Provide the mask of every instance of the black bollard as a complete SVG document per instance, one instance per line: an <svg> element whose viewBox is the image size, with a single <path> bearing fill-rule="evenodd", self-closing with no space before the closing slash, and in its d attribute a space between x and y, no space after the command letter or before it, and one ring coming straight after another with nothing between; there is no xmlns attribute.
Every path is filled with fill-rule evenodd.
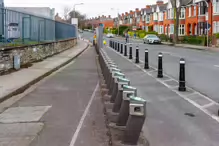
<svg viewBox="0 0 219 146"><path fill-rule="evenodd" d="M159 53L158 56L158 72L157 77L159 78L163 78L163 73L162 60L162 55L163 57L162 53Z"/></svg>
<svg viewBox="0 0 219 146"><path fill-rule="evenodd" d="M136 54L135 63L139 63L139 49L137 45L136 50Z"/></svg>
<svg viewBox="0 0 219 146"><path fill-rule="evenodd" d="M129 53L129 59L132 59L132 46L130 46Z"/></svg>
<svg viewBox="0 0 219 146"><path fill-rule="evenodd" d="M112 41L112 47L114 50L114 41Z"/></svg>
<svg viewBox="0 0 219 146"><path fill-rule="evenodd" d="M145 60L144 69L149 69L149 65L148 54L148 49L145 49Z"/></svg>
<svg viewBox="0 0 219 146"><path fill-rule="evenodd" d="M117 50L117 42L115 40L115 50Z"/></svg>
<svg viewBox="0 0 219 146"><path fill-rule="evenodd" d="M180 64L179 77L179 86L178 90L181 91L186 91L185 80L185 61L182 57L180 60Z"/></svg>
<svg viewBox="0 0 219 146"><path fill-rule="evenodd" d="M127 44L125 42L124 52L124 56L127 56Z"/></svg>
<svg viewBox="0 0 219 146"><path fill-rule="evenodd" d="M121 43L120 53L123 54L123 43Z"/></svg>
<svg viewBox="0 0 219 146"><path fill-rule="evenodd" d="M146 116L146 101L143 99L139 97L135 97L131 96L130 98L130 102L129 109L130 107L129 117L127 122L125 131L124 132L123 143L129 145L137 145L139 137L143 127Z"/></svg>
<svg viewBox="0 0 219 146"><path fill-rule="evenodd" d="M118 42L118 44L117 48L118 46L117 51L120 52L120 42Z"/></svg>

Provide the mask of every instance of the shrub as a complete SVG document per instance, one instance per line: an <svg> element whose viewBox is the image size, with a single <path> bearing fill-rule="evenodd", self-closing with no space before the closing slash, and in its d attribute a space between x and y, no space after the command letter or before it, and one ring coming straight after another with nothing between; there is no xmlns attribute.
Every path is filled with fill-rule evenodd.
<svg viewBox="0 0 219 146"><path fill-rule="evenodd" d="M126 30L127 32L128 26L120 25L119 28L119 35L123 35Z"/></svg>
<svg viewBox="0 0 219 146"><path fill-rule="evenodd" d="M159 35L158 35L161 40L162 41L166 41L166 43L169 39L169 37L167 35L163 34Z"/></svg>
<svg viewBox="0 0 219 146"><path fill-rule="evenodd" d="M219 38L219 33L216 33L215 35L218 40Z"/></svg>
<svg viewBox="0 0 219 146"><path fill-rule="evenodd" d="M207 41L206 37L204 36L185 36L182 41L184 43L195 45L204 45L202 46L206 45Z"/></svg>

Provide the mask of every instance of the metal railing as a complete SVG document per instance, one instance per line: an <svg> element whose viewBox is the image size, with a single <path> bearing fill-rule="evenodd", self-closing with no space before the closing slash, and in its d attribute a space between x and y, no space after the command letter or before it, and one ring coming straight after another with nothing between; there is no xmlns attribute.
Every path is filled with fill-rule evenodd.
<svg viewBox="0 0 219 146"><path fill-rule="evenodd" d="M0 8L0 47L4 46L10 46L34 44L46 42L48 42L60 40L76 37L76 29L74 25L69 24L56 21L51 19L40 17L30 14L20 12L5 8Z"/></svg>

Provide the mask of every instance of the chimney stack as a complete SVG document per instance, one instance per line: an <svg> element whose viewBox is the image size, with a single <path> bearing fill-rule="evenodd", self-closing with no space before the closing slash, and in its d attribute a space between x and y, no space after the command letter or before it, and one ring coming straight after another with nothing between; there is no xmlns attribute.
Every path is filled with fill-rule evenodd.
<svg viewBox="0 0 219 146"><path fill-rule="evenodd" d="M151 6L150 5L146 5L146 8L150 8Z"/></svg>

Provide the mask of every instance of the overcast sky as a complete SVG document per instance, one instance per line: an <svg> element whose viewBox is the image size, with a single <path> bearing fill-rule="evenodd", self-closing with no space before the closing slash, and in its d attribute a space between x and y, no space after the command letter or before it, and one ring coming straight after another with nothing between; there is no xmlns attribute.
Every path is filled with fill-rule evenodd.
<svg viewBox="0 0 219 146"><path fill-rule="evenodd" d="M73 9L73 5L79 3L84 3L84 5L76 6L76 10L81 11L79 12L86 14L90 19L90 17L94 17L100 15L109 15L116 16L117 12L117 9L119 9L119 12L122 13L130 10L134 10L136 8L142 8L144 7L148 4L152 4L156 3L157 0L4 0L5 2L5 6L10 6L10 7L14 6L19 7L46 7L55 8L56 12L57 14L57 12L62 15L63 15L63 11L64 7L69 7ZM115 8L112 11L111 8ZM164 0L165 2L169 0Z"/></svg>

